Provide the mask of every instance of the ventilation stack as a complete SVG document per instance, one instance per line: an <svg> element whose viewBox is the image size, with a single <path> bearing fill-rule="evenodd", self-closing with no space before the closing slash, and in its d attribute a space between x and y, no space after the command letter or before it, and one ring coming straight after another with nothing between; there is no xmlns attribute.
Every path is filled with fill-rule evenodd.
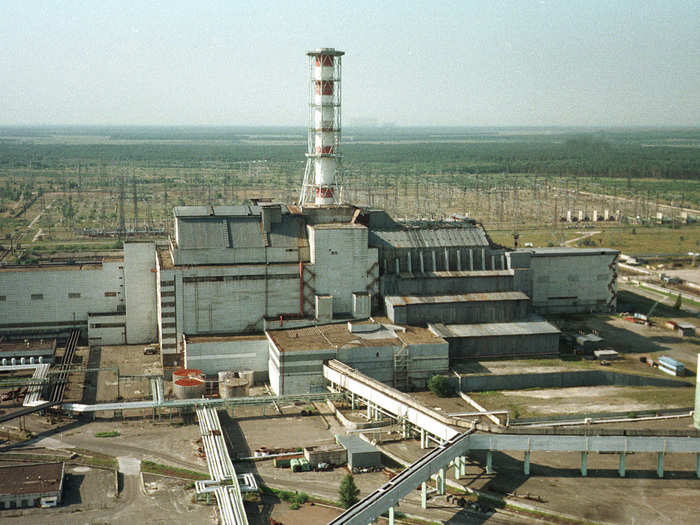
<svg viewBox="0 0 700 525"><path fill-rule="evenodd" d="M299 202L300 207L313 204L318 206L342 204L342 189L340 183L339 169L341 157L340 150L341 120L341 58L344 52L329 48L320 48L308 52L310 77L309 88L309 112L307 162Z"/></svg>

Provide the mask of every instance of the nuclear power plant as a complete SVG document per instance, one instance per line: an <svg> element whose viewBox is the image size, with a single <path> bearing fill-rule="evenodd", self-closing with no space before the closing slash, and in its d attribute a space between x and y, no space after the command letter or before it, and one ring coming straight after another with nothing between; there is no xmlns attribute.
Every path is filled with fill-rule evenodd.
<svg viewBox="0 0 700 525"><path fill-rule="evenodd" d="M55 407L73 415L109 412L114 419L131 410L151 410L154 423L163 414L197 415L201 432L200 444L212 479L195 483L198 497L216 496L222 523L247 523L242 494L258 490L253 473L237 474L228 453L216 407L273 404L281 415L279 403L328 402L338 419L342 416L332 402L341 400L354 410L365 406L368 427L391 421L396 439L420 438L420 449L433 449L331 523L371 523L386 511L393 525L395 505L420 487L422 509L432 494L445 495L446 469L454 467L456 481L464 475L468 453L484 454L487 473L492 473L494 450L524 451L524 475L530 475L530 453L560 451L581 453L581 476L587 476L588 454L597 451L620 455L620 476L624 476L626 453L658 453L657 473L663 478L663 455L679 452L700 454L700 440L689 437L618 436L558 435L552 431L512 432L499 417L504 411L489 412L475 403L479 424L419 403L409 393L426 390L432 377L450 375L462 397L462 377L453 370L453 363L559 357L562 338L558 318L616 312L618 297L618 250L604 248L532 247L509 249L494 242L479 220L468 215L420 226L393 218L389 210L354 205L345 199L342 174L342 51L323 47L309 51L309 106L306 162L297 202L287 203L256 198L226 206L178 206L173 209L174 234L165 241L125 242L121 254L84 255L36 265L0 265L0 353L3 371L27 369L34 373L21 416ZM89 346L89 356L81 362L86 390L108 391L105 384L89 384L93 355L109 360L111 348L137 344L145 355L158 354L154 366L125 377L147 383L145 399L126 400L119 389L125 375L117 369L113 399L65 401L64 395L77 346ZM359 446L346 436L336 438L347 450L347 463L365 468L361 455L381 458L378 451L363 441ZM582 335L582 346L602 339L595 334ZM607 381L632 381L596 370ZM254 386L265 385L265 397L249 393ZM53 358L57 347L66 348L60 360ZM487 376L473 379L491 385ZM20 415L0 416L2 422Z"/></svg>
<svg viewBox="0 0 700 525"><path fill-rule="evenodd" d="M533 248L511 251L494 244L480 223L467 218L426 228L404 226L383 210L358 207L344 201L341 174L341 51L323 48L309 52L309 113L307 163L297 204L251 200L248 204L227 206L183 206L174 208L174 236L168 244L126 242L123 258L78 259L69 264L0 269L3 318L0 330L9 337L54 336L75 328L91 346L158 342L166 377L175 368L197 369L212 377L221 371L250 367L258 380L268 380L277 395L323 390L322 360L336 358L390 385L404 389L423 389L429 376L448 372L450 359L513 358L558 355L559 330L538 315L615 311L617 251L608 249Z"/></svg>

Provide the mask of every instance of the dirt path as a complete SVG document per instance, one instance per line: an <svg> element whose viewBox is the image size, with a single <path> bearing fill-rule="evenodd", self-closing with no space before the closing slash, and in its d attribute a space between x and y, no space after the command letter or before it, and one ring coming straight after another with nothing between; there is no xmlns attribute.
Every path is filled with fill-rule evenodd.
<svg viewBox="0 0 700 525"><path fill-rule="evenodd" d="M599 234L602 232L600 231L593 231L589 232L584 232L581 236L568 240L563 243L566 246L570 246L574 243L580 240L591 237L594 235ZM578 233L582 233L583 232L578 232Z"/></svg>

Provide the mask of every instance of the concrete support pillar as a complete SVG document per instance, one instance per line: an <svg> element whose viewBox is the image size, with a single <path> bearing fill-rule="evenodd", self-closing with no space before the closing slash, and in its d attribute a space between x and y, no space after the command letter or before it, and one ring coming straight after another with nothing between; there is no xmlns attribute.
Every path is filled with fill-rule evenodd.
<svg viewBox="0 0 700 525"><path fill-rule="evenodd" d="M474 250L470 249L468 250L469 262L469 270L472 271L474 270L473 251Z"/></svg>
<svg viewBox="0 0 700 525"><path fill-rule="evenodd" d="M461 249L457 249L456 253L456 257L457 271L461 271L462 270L461 259Z"/></svg>
<svg viewBox="0 0 700 525"><path fill-rule="evenodd" d="M449 258L449 252L448 248L445 248L444 250L445 262L445 271L450 271Z"/></svg>
<svg viewBox="0 0 700 525"><path fill-rule="evenodd" d="M466 456L463 456L459 459L461 459L460 468L460 477L466 476L466 472L467 458Z"/></svg>
<svg viewBox="0 0 700 525"><path fill-rule="evenodd" d="M581 474L584 477L588 476L587 475L587 464L588 452L583 451L585 452L581 452L581 468L580 466Z"/></svg>
<svg viewBox="0 0 700 525"><path fill-rule="evenodd" d="M619 467L618 469L620 478L621 477L625 477L626 469L626 457L625 453L621 453L620 455L619 453Z"/></svg>
<svg viewBox="0 0 700 525"><path fill-rule="evenodd" d="M421 507L424 509L428 508L427 507L427 486L425 481L421 483Z"/></svg>
<svg viewBox="0 0 700 525"><path fill-rule="evenodd" d="M420 431L421 445L420 445L422 450L423 449L427 448L426 445L426 434L425 429L421 428Z"/></svg>
<svg viewBox="0 0 700 525"><path fill-rule="evenodd" d="M486 270L486 255L485 250L483 247L481 250L481 268L482 270Z"/></svg>
<svg viewBox="0 0 700 525"><path fill-rule="evenodd" d="M495 257L495 255L491 255L491 268L492 270L496 270Z"/></svg>
<svg viewBox="0 0 700 525"><path fill-rule="evenodd" d="M438 490L440 495L444 495L445 493L445 468L441 468L438 472Z"/></svg>
<svg viewBox="0 0 700 525"><path fill-rule="evenodd" d="M356 406L355 401L355 394L353 393L351 393L351 409L354 410L355 410Z"/></svg>
<svg viewBox="0 0 700 525"><path fill-rule="evenodd" d="M407 254L407 271L410 273L412 273L412 260L411 253L410 250Z"/></svg>
<svg viewBox="0 0 700 525"><path fill-rule="evenodd" d="M530 474L530 451L525 451L524 456L524 462L523 469L524 475L529 476Z"/></svg>
<svg viewBox="0 0 700 525"><path fill-rule="evenodd" d="M368 420L371 420L372 416L372 409L371 404L368 400L367 407L367 413L366 415Z"/></svg>
<svg viewBox="0 0 700 525"><path fill-rule="evenodd" d="M401 258L397 257L395 259L395 273L398 275L400 272L400 259Z"/></svg>
<svg viewBox="0 0 700 525"><path fill-rule="evenodd" d="M437 264L436 254L435 250L433 250L431 251L432 259L432 271L438 271Z"/></svg>
<svg viewBox="0 0 700 525"><path fill-rule="evenodd" d="M504 270L506 269L506 259L505 254L501 254L501 269Z"/></svg>
<svg viewBox="0 0 700 525"><path fill-rule="evenodd" d="M459 456L454 459L453 463L454 471L454 477L456 481L460 480L461 475L460 477L461 469L460 471L461 460L461 456L460 458Z"/></svg>
<svg viewBox="0 0 700 525"><path fill-rule="evenodd" d="M421 251L420 250L419 255L420 269L421 273L424 273L425 271L424 261L423 252Z"/></svg>
<svg viewBox="0 0 700 525"><path fill-rule="evenodd" d="M388 510L388 524L391 525L395 525L395 521L394 508L392 505Z"/></svg>
<svg viewBox="0 0 700 525"><path fill-rule="evenodd" d="M664 474L664 454L663 452L659 452L658 454L657 452L657 474L659 478L663 478Z"/></svg>
<svg viewBox="0 0 700 525"><path fill-rule="evenodd" d="M486 470L487 474L493 474L493 461L492 452L490 449L488 452L487 450L486 463Z"/></svg>

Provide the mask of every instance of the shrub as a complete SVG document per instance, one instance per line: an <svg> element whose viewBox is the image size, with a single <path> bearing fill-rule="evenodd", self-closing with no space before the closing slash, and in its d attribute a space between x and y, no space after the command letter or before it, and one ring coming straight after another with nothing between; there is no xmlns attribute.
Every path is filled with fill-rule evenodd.
<svg viewBox="0 0 700 525"><path fill-rule="evenodd" d="M447 377L438 375L434 375L427 383L428 389L434 394L439 397L445 397L449 396L453 392L449 384L449 381Z"/></svg>

